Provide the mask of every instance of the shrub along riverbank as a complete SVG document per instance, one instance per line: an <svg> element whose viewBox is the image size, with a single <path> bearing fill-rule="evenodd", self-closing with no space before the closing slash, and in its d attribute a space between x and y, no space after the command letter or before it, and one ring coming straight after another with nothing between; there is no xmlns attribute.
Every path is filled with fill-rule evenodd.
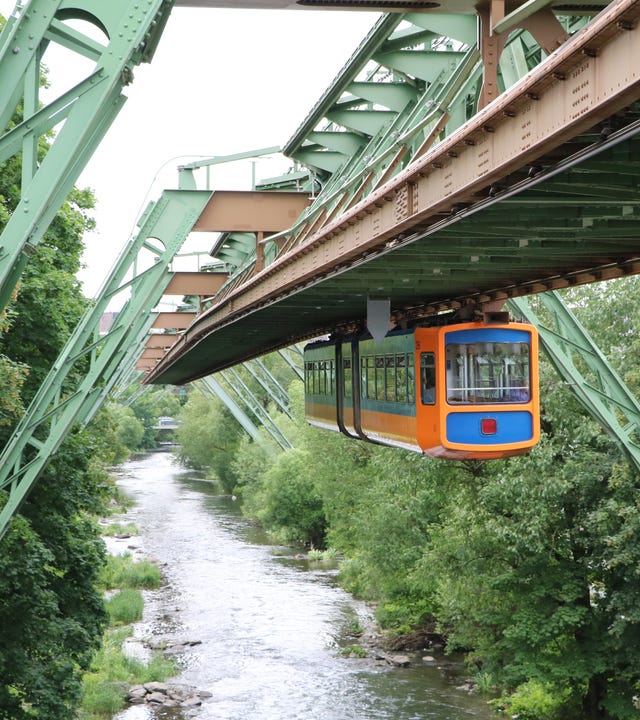
<svg viewBox="0 0 640 720"><path fill-rule="evenodd" d="M260 521L281 540L334 550L341 558L341 582L352 592L377 604L379 623L393 633L419 633L422 628L435 629L446 637L448 650L463 650L480 686L501 693L500 711L531 720L630 720L640 713L640 573L640 484L619 448L586 414L549 365L542 361L542 441L529 456L481 463L437 461L399 450L365 444L305 425L301 383L289 386L295 419L282 416L276 421L295 447L284 452L268 442L249 442L221 404L192 393L182 414L183 426L179 434L184 460L207 470L223 490L240 497L245 512ZM640 292L631 282L622 282L597 297L598 314L589 313L588 291L573 294L573 303L605 350L609 347L620 373L633 389L640 381L640 353L634 352L640 336L640 303L628 301ZM276 357L269 367L275 375L285 377ZM621 303L633 312L619 314Z"/></svg>
<svg viewBox="0 0 640 720"><path fill-rule="evenodd" d="M126 654L123 650L123 644L132 634L132 624L142 619L143 607L142 589L157 589L161 583L161 574L156 564L145 560L134 562L130 554L109 556L99 576L99 588L107 598L105 604L109 619L109 625L100 648L83 680L82 695L79 720L108 720L125 706L128 689L132 686L162 680L176 673L175 664L158 654L153 655L149 662L143 662Z"/></svg>

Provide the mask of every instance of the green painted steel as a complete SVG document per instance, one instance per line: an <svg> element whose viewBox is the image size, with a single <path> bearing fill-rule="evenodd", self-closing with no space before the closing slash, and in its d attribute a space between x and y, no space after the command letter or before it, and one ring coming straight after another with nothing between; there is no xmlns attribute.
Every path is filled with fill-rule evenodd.
<svg viewBox="0 0 640 720"><path fill-rule="evenodd" d="M222 401L236 420L252 439L257 442L261 442L261 436L257 425L250 418L216 378L213 376L209 376L196 381L193 385L205 395L210 394Z"/></svg>
<svg viewBox="0 0 640 720"><path fill-rule="evenodd" d="M261 427L281 450L291 449L293 445L264 408L257 397L250 390L235 371L230 371L231 379L226 372L220 373L216 376L211 375L197 381L193 384L202 391L206 390L223 402L233 416L254 441L262 444L269 452L273 451L273 446L268 443L260 431ZM244 411L243 406L248 410L250 414ZM257 419L259 423L255 422L252 417ZM235 399L234 395L238 398L239 402Z"/></svg>
<svg viewBox="0 0 640 720"><path fill-rule="evenodd" d="M267 393L270 398L277 406L281 412L292 418L289 397L287 392L269 370L262 361L258 358L243 364L243 366L247 371L260 385Z"/></svg>
<svg viewBox="0 0 640 720"><path fill-rule="evenodd" d="M548 313L549 320L545 322L524 297L513 299L508 302L514 315L522 316L538 328L541 346L559 375L585 408L607 432L619 442L630 462L640 471L640 446L636 440L640 435L640 404L598 348L596 344L557 292L549 292L537 296ZM585 371L580 370L578 365L585 365Z"/></svg>
<svg viewBox="0 0 640 720"><path fill-rule="evenodd" d="M303 360L303 351L301 347L297 345L295 345L288 348L285 348L278 351L281 356L300 380L304 380Z"/></svg>
<svg viewBox="0 0 640 720"><path fill-rule="evenodd" d="M234 368L230 368L218 374L232 390L241 401L258 420L262 426L283 451L294 447L285 434L278 426L267 410Z"/></svg>
<svg viewBox="0 0 640 720"><path fill-rule="evenodd" d="M122 90L133 78L133 69L138 63L150 61L172 8L173 0L81 0L30 0L24 8L19 5L0 36L0 142L0 162L21 153L22 171L21 199L0 237L0 310L6 305L27 262L31 249L37 245L89 159L125 102ZM39 90L40 62L50 43L57 43L89 60L93 67L76 86L49 104L42 105ZM105 33L103 42L99 42L70 27L66 21L81 17ZM60 125L47 153L42 158L40 145L43 135ZM22 115L22 121L8 129L17 112Z"/></svg>
<svg viewBox="0 0 640 720"><path fill-rule="evenodd" d="M140 230L123 251L99 296L74 331L0 456L0 488L9 491L9 500L0 513L0 538L5 531L10 520L52 456L76 423L86 423L90 421L117 382L128 376L140 354L154 317L153 311L173 274L166 269L178 251L210 198L210 193L203 191L165 191L159 201L149 207L140 224ZM100 320L111 300L122 295L129 296L110 330L104 336L96 336ZM71 385L71 376L81 378Z"/></svg>

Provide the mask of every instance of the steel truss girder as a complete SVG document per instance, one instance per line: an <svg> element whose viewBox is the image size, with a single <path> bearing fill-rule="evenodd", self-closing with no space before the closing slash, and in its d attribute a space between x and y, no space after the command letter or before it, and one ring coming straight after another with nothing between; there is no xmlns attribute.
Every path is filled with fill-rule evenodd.
<svg viewBox="0 0 640 720"><path fill-rule="evenodd" d="M238 373L233 367L219 373L220 375L241 401L260 422L260 423L282 450L292 449L293 445L274 421L271 416L256 396L242 379Z"/></svg>
<svg viewBox="0 0 640 720"><path fill-rule="evenodd" d="M640 471L640 446L637 441L640 430L640 404L633 395L558 293L548 292L537 296L549 313L550 323L546 324L534 311L524 296L507 301L513 314L522 316L539 329L541 347L560 376L587 411L621 446L631 463ZM587 374L578 369L579 364L586 364Z"/></svg>
<svg viewBox="0 0 640 720"><path fill-rule="evenodd" d="M80 3L69 0L30 0L24 8L18 5L0 36L0 136L0 163L22 152L21 199L0 236L0 310L6 305L34 247L38 244L90 157L94 152L126 100L120 91L131 81L134 65L150 61L173 5L173 0L84 0ZM55 42L95 63L95 67L73 88L45 106L40 96L40 62L50 42ZM75 17L87 21L106 33L104 45L65 24ZM42 137L62 122L44 157L39 157ZM16 112L22 112L22 121L11 129L7 129Z"/></svg>
<svg viewBox="0 0 640 720"><path fill-rule="evenodd" d="M273 447L266 442L258 426L246 413L241 406L219 381L212 374L195 382L194 386L206 395L206 391L216 397L226 406L236 420L253 440L263 445L270 452ZM290 443L270 419L268 423L263 424L263 427L281 449L285 450L292 447ZM246 404L243 397L241 403ZM252 403L250 409L254 409Z"/></svg>
<svg viewBox="0 0 640 720"><path fill-rule="evenodd" d="M9 491L8 501L0 513L0 537L50 459L76 423L88 424L117 382L128 376L140 353L154 318L153 308L157 305L172 275L167 269L210 198L210 193L203 191L165 191L159 201L147 210L138 233L124 249L98 297L75 329L0 456L0 488ZM128 293L129 297L110 330L103 336L97 336L100 320L110 301L122 293ZM78 377L74 388L72 379ZM149 267L140 272L139 267Z"/></svg>
<svg viewBox="0 0 640 720"><path fill-rule="evenodd" d="M281 411L291 418L289 397L287 392L259 358L245 362L244 367L250 374L261 386L265 390Z"/></svg>

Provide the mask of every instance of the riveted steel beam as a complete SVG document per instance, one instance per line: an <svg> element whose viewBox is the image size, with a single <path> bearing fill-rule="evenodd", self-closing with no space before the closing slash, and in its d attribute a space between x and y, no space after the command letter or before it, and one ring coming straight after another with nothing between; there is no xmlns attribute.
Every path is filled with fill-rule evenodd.
<svg viewBox="0 0 640 720"><path fill-rule="evenodd" d="M75 424L89 422L116 383L131 372L144 344L155 315L153 309L162 296L171 278L167 269L175 253L179 250L209 198L209 192L165 191L162 197L146 212L139 232L123 251L99 296L75 329L0 456L0 487L9 493L8 501L0 513L0 538L5 531L9 522L55 452ZM107 334L97 337L100 319L110 301L122 293L128 294L128 299Z"/></svg>
<svg viewBox="0 0 640 720"><path fill-rule="evenodd" d="M640 9L632 0L625 0L611 6L575 36L569 44L560 50L456 132L351 209L326 224L300 246L281 256L271 265L239 287L232 288L187 331L185 343L228 323L289 292L297 290L340 267L379 251L392 252L393 243L402 243L402 236L411 235L415 227L434 224L467 203L477 200L489 186L516 171L535 163L541 155L557 149L577 134L594 126L640 96L640 78L630 68L640 66L640 27L636 22ZM171 352L163 364L171 364ZM627 30L620 31L621 22Z"/></svg>
<svg viewBox="0 0 640 720"><path fill-rule="evenodd" d="M134 66L151 59L173 4L172 0L112 0L105 2L98 0L30 0L25 6L18 5L0 37L0 158L5 159L21 152L22 179L20 200L0 236L0 309L6 305L34 247L38 244L79 175L126 100L121 91L132 79ZM58 43L95 63L76 86L48 104L43 103L40 96L40 64L50 43ZM76 18L86 21L105 34L100 42L66 24ZM59 128L45 155L41 156L40 141L55 125ZM10 121L18 116L16 127L9 128Z"/></svg>
<svg viewBox="0 0 640 720"><path fill-rule="evenodd" d="M541 347L558 373L589 414L619 443L630 462L640 471L640 446L637 441L640 431L640 403L611 366L594 341L558 293L550 292L538 296L548 314L549 320L545 321L532 308L526 298L515 298L508 303L514 313L523 317L538 328ZM586 364L587 372L579 370L576 364Z"/></svg>

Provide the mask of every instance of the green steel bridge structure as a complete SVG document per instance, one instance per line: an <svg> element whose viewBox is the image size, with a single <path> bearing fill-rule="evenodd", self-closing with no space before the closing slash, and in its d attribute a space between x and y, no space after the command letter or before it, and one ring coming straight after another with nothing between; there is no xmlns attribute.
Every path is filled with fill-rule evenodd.
<svg viewBox="0 0 640 720"><path fill-rule="evenodd" d="M233 368L243 362L286 414L289 400L258 358L268 352L294 353L298 342L331 331L362 327L372 300L384 300L390 321L398 325L449 310L464 312L505 306L538 326L546 354L590 413L619 441L631 463L640 469L640 406L556 291L563 288L640 273L640 4L635 0L527 0L353 1L343 0L31 0L17 4L0 37L0 162L19 157L22 170L20 201L0 235L0 309L6 306L33 251L122 106L136 65L151 61L174 6L273 10L378 9L381 16L293 135L280 146L181 166L180 185L149 205L95 301L74 332L0 456L0 486L9 497L0 515L0 536L74 423L88 423L108 396L135 382L179 384L198 380L202 390L221 398L250 435L257 437L257 423L269 427ZM196 168L278 150L293 161L293 171L241 193L196 188ZM48 48L56 43L90 61L91 71L71 89L47 104L40 97L39 72ZM219 231L209 272L176 273L171 264L190 232ZM174 294L194 301L189 312L158 313L161 297ZM110 330L99 335L99 321L112 299L120 296L126 300ZM540 297L546 319L537 318L526 297ZM57 133L43 157L38 142L55 127ZM284 450L290 442L272 426L271 437ZM93 32L78 30L77 19L92 27ZM74 389L67 385L83 369Z"/></svg>

